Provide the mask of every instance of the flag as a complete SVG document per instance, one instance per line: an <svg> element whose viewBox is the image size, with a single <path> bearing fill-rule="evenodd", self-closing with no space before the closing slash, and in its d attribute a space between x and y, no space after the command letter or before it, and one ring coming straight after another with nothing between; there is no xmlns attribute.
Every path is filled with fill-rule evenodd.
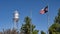
<svg viewBox="0 0 60 34"><path fill-rule="evenodd" d="M41 9L40 14L44 14L48 12L48 6L44 7L46 8Z"/></svg>

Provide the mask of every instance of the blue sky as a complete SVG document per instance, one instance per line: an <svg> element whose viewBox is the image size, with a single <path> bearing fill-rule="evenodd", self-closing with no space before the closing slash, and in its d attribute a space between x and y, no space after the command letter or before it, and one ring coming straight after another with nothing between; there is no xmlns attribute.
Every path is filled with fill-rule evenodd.
<svg viewBox="0 0 60 34"><path fill-rule="evenodd" d="M18 26L19 25L20 28L21 26L24 22L24 18L27 16L31 17L32 19L32 24L33 24L37 27L35 29L39 30L39 33L42 29L44 32L47 32L48 28L48 24L47 20L48 22L46 14L43 15L39 14L40 10L46 6L47 4L49 8L48 12L49 10L48 14L49 12L49 26L50 26L54 23L54 19L58 12L59 7L60 9L60 3L59 5L60 1L59 3L60 0L0 0L0 30L1 32L3 28L6 29L13 28L13 22L14 24L13 19L13 14L15 10L18 10L19 14L20 12L20 16L19 20L20 18L19 22ZM31 11L32 13L32 18L31 15Z"/></svg>

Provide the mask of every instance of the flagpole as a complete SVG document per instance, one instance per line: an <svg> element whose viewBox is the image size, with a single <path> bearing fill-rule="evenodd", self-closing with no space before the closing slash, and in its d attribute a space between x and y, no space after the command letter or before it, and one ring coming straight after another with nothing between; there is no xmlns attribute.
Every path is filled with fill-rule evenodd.
<svg viewBox="0 0 60 34"><path fill-rule="evenodd" d="M46 15L47 15L47 24L48 25L47 28L48 28L48 30L47 30L47 34L49 34L49 11L47 13ZM48 9L49 10L49 9Z"/></svg>
<svg viewBox="0 0 60 34"><path fill-rule="evenodd" d="M49 20L48 13L46 14L47 18L47 29L49 27ZM47 34L48 34L48 30L47 30Z"/></svg>
<svg viewBox="0 0 60 34"><path fill-rule="evenodd" d="M31 18L31 22L30 25L31 23L30 30L31 28L30 34L32 34L32 10L30 13Z"/></svg>

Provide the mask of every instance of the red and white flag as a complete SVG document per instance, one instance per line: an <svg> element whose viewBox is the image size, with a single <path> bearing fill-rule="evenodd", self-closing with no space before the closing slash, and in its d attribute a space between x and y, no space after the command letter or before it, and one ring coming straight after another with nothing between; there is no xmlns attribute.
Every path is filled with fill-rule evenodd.
<svg viewBox="0 0 60 34"><path fill-rule="evenodd" d="M44 14L44 13L48 12L48 6L44 7L46 8L41 9L40 14Z"/></svg>
<svg viewBox="0 0 60 34"><path fill-rule="evenodd" d="M40 14L44 14L45 12L43 8L40 12Z"/></svg>

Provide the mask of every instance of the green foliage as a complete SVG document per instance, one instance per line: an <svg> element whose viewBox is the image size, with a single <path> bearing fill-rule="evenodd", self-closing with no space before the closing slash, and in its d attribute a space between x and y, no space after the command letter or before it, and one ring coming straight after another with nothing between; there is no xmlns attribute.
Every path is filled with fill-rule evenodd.
<svg viewBox="0 0 60 34"><path fill-rule="evenodd" d="M31 33L34 34L38 34L38 30L35 30Z"/></svg>
<svg viewBox="0 0 60 34"><path fill-rule="evenodd" d="M32 34L38 34L39 31L34 29L36 28L34 27L37 27L32 24Z"/></svg>
<svg viewBox="0 0 60 34"><path fill-rule="evenodd" d="M21 31L20 33L27 34L31 34L29 33L34 34L38 34L38 30L34 30L35 27L32 23L31 25L31 20L27 15L27 18L26 16L24 20L25 24L22 24ZM32 29L32 30L31 31L31 29Z"/></svg>
<svg viewBox="0 0 60 34"><path fill-rule="evenodd" d="M41 34L47 34L45 32L41 31Z"/></svg>
<svg viewBox="0 0 60 34"><path fill-rule="evenodd" d="M51 34L56 33L60 33L60 24L56 23L52 25L49 29L50 33L53 33Z"/></svg>
<svg viewBox="0 0 60 34"><path fill-rule="evenodd" d="M57 11L59 11L57 16L55 18L54 23L59 23L60 25L60 7L59 10Z"/></svg>
<svg viewBox="0 0 60 34"><path fill-rule="evenodd" d="M24 19L25 24L22 24L22 25L21 29L22 33L26 34L30 34L30 18L29 17L25 17L25 21Z"/></svg>
<svg viewBox="0 0 60 34"><path fill-rule="evenodd" d="M9 29L5 30L3 28L3 32L1 33L0 34L17 34L19 33L15 30L17 29L11 29L13 30Z"/></svg>
<svg viewBox="0 0 60 34"><path fill-rule="evenodd" d="M49 29L49 34L60 34L60 10L59 8L58 16L55 17L54 24L51 25Z"/></svg>
<svg viewBox="0 0 60 34"><path fill-rule="evenodd" d="M58 15L59 17L60 15L60 8L59 8L58 12L59 10Z"/></svg>

